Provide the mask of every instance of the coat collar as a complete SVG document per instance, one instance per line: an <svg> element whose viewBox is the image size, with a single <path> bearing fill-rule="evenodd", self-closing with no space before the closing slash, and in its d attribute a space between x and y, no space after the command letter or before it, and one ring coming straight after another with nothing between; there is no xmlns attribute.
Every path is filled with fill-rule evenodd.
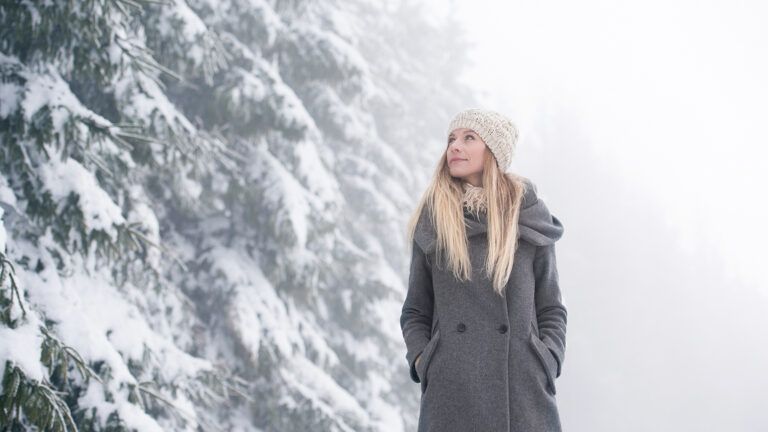
<svg viewBox="0 0 768 432"><path fill-rule="evenodd" d="M479 215L472 212L465 208L464 210L465 228L468 237L472 237L487 232L487 217L485 212L480 212Z"/></svg>
<svg viewBox="0 0 768 432"><path fill-rule="evenodd" d="M536 246L544 246L553 244L562 237L564 230L562 223L556 216L552 215L543 200L538 197L536 186L531 180L524 178L526 188L521 207L518 225L518 234L520 238ZM429 216L429 212L425 208L418 221L414 235L414 239L426 254L434 251L436 242L436 232ZM487 219L485 213L480 213L479 217L464 208L465 227L468 238L487 232Z"/></svg>

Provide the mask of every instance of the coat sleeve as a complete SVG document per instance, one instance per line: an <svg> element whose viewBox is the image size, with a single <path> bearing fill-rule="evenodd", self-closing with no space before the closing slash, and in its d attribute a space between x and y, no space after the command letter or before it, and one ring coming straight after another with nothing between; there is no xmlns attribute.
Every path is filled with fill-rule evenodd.
<svg viewBox="0 0 768 432"><path fill-rule="evenodd" d="M411 379L416 383L420 382L415 366L416 357L421 353L430 340L434 300L431 271L431 267L426 256L418 244L414 241L412 245L412 255L408 287L401 314L400 323L407 350L406 357L410 370Z"/></svg>
<svg viewBox="0 0 768 432"><path fill-rule="evenodd" d="M536 257L534 261L535 285L535 294L536 312L540 337L553 355L557 362L556 378L560 376L566 348L567 309L562 298L556 262L555 243L537 247Z"/></svg>

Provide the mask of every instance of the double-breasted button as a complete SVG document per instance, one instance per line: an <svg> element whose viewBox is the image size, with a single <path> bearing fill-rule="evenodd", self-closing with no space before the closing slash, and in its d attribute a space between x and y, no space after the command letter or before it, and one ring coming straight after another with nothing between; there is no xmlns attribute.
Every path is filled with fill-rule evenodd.
<svg viewBox="0 0 768 432"><path fill-rule="evenodd" d="M463 322L459 322L457 326L457 331L462 332L464 332L466 330L466 326Z"/></svg>
<svg viewBox="0 0 768 432"><path fill-rule="evenodd" d="M508 328L509 327L505 324L503 324L498 327L498 332L503 334L507 332Z"/></svg>

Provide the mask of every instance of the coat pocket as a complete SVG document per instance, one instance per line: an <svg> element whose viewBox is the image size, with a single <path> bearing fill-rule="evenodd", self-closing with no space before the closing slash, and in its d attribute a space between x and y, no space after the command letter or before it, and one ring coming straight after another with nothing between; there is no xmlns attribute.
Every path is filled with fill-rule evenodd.
<svg viewBox="0 0 768 432"><path fill-rule="evenodd" d="M555 372L557 368L557 361L552 353L544 342L539 337L535 329L532 324L532 329L530 334L529 341L539 361L540 366L544 369L548 386L547 387L548 391L553 395L556 395Z"/></svg>
<svg viewBox="0 0 768 432"><path fill-rule="evenodd" d="M421 383L421 388L422 392L425 392L427 387L427 374L430 362L433 355L438 344L440 336L440 329L438 328L422 352L417 361L416 370L418 376Z"/></svg>

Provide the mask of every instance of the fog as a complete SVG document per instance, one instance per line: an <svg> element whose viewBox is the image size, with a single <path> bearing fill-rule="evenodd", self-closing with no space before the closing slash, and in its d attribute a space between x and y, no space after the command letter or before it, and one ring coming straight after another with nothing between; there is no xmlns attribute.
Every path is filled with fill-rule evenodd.
<svg viewBox="0 0 768 432"><path fill-rule="evenodd" d="M558 266L564 299L569 310L568 347L557 395L564 431L752 431L768 429L766 366L768 362L768 277L765 270L767 228L762 222L768 212L764 189L768 182L765 120L768 113L768 39L766 6L757 2L632 2L605 1L483 2L455 2L453 10L474 43L472 71L464 78L486 100L486 106L508 114L522 130L512 170L532 177L550 208L564 223L565 234L558 246Z"/></svg>

